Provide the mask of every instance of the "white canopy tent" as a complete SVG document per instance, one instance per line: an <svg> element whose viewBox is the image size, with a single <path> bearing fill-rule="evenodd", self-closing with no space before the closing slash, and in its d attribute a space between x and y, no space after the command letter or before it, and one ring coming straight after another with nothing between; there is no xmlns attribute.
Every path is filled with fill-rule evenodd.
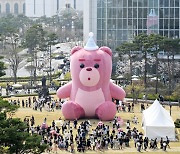
<svg viewBox="0 0 180 154"><path fill-rule="evenodd" d="M17 83L12 85L14 88L21 88L22 86L23 85Z"/></svg>
<svg viewBox="0 0 180 154"><path fill-rule="evenodd" d="M149 138L149 139L153 139L157 138L159 140L161 137L165 139L167 135L170 140L175 140L175 126L173 121L168 111L162 107L158 100L155 100L153 104L147 109L143 111L143 127L145 134L145 136Z"/></svg>

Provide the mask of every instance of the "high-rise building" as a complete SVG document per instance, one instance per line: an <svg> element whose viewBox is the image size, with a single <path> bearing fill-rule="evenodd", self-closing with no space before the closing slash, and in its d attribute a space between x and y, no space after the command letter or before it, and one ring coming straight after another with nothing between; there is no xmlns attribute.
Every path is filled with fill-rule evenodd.
<svg viewBox="0 0 180 154"><path fill-rule="evenodd" d="M59 14L59 13L62 9L69 8L73 8L77 10L83 10L83 4L82 0L31 0L25 0L26 6L26 16L29 17L35 17L35 18L44 16L49 17L51 17L55 15ZM81 1L81 6L80 4L79 6L80 2Z"/></svg>
<svg viewBox="0 0 180 154"><path fill-rule="evenodd" d="M84 40L86 40L90 31L92 31L95 35L97 42L99 46L107 45L114 49L122 43L122 42L130 40L136 35L140 33L157 33L164 36L171 37L175 37L179 38L180 32L180 0L86 0L86 3L84 3Z"/></svg>
<svg viewBox="0 0 180 154"><path fill-rule="evenodd" d="M14 15L21 14L25 14L25 0L0 0L0 16L2 16L8 14L16 14Z"/></svg>

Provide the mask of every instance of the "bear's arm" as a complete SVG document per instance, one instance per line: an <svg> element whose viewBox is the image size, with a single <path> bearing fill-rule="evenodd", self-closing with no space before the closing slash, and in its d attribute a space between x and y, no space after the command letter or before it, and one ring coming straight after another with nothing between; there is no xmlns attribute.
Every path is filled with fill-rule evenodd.
<svg viewBox="0 0 180 154"><path fill-rule="evenodd" d="M109 86L110 86L111 97L119 100L123 100L125 98L126 94L124 90L120 87L111 82L110 82Z"/></svg>
<svg viewBox="0 0 180 154"><path fill-rule="evenodd" d="M70 97L71 90L72 84L72 82L70 82L65 85L61 87L57 90L57 94L58 98L66 98Z"/></svg>

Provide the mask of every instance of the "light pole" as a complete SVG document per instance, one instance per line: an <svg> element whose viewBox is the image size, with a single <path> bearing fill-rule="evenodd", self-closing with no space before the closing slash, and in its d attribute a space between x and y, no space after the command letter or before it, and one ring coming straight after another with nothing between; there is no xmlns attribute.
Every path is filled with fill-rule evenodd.
<svg viewBox="0 0 180 154"><path fill-rule="evenodd" d="M51 88L52 78L52 72L51 74L52 68L52 61L51 48L51 43L49 46L50 60L49 61L50 69L49 78L50 82L50 86Z"/></svg>
<svg viewBox="0 0 180 154"><path fill-rule="evenodd" d="M135 90L134 89L134 84L132 88L133 100L133 105L135 103L134 100L134 94Z"/></svg>

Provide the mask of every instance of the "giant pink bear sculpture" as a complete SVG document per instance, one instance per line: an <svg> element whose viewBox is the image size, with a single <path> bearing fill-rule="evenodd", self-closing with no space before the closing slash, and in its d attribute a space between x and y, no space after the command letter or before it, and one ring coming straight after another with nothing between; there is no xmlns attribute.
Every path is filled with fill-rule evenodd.
<svg viewBox="0 0 180 154"><path fill-rule="evenodd" d="M56 95L60 98L71 98L66 102L62 106L62 112L65 118L70 120L77 119L85 117L91 118L96 117L102 120L112 120L116 113L116 105L112 102L112 98L122 100L125 96L124 90L113 83L110 80L112 68L112 53L111 49L107 47L103 47L99 48L95 45L93 48L91 44L89 48L87 45L83 48L78 46L74 47L71 51L70 66L72 81L65 85L59 88Z"/></svg>

